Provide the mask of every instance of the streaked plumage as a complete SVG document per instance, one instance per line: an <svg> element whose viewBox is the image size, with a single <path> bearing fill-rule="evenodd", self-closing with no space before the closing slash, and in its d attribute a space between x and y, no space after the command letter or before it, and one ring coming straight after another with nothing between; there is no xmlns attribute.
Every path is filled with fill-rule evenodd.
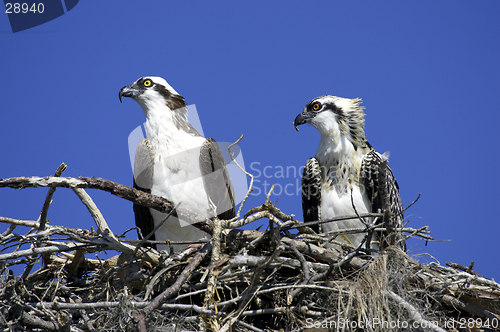
<svg viewBox="0 0 500 332"><path fill-rule="evenodd" d="M393 223L388 224L400 228L403 222L402 207L398 185L387 163L387 158L374 150L365 138L364 127L364 114L360 99L349 99L329 95L315 98L306 105L302 113L297 116L294 122L294 127L309 122L321 133L321 139L315 156L307 161L303 172L302 185L302 203L305 222L359 214L377 212L383 208L382 198L387 197L390 208L389 215ZM359 219L327 223L315 228L316 232L326 232L354 228L364 228L365 224ZM398 233L396 238L386 238L387 233L381 234L374 233L371 239L371 249L385 248L389 243L396 243L400 238ZM351 242L355 247L360 244L365 235L361 234L346 234L347 240L339 236L334 240L342 242ZM365 222L370 223L372 218L367 218ZM341 246L333 246L339 250ZM382 245L378 242L383 239ZM404 242L399 244L404 247Z"/></svg>
<svg viewBox="0 0 500 332"><path fill-rule="evenodd" d="M137 146L134 171L134 187L153 194L167 198L175 204L182 202L182 207L196 212L203 218L213 217L211 207L215 206L218 217L222 219L231 219L234 215L234 191L224 158L217 143L212 138L204 139L187 120L187 106L184 100L162 77L142 77L132 84L121 89L119 95L121 101L121 96L133 98L142 108L146 117L145 127L146 137ZM154 239L158 241L195 241L210 237L206 233L190 225L200 220L181 220L175 212L155 234ZM136 224L145 237L165 218L166 214L138 205L134 205ZM158 249L168 251L168 246L159 244ZM173 245L174 251L185 247L184 245Z"/></svg>

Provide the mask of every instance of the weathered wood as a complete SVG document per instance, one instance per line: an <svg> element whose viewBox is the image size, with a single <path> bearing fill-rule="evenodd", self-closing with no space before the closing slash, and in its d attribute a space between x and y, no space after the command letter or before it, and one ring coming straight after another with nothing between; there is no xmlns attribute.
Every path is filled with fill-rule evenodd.
<svg viewBox="0 0 500 332"><path fill-rule="evenodd" d="M65 177L49 176L47 177L17 177L5 179L0 179L0 187L8 187L18 189L44 187L82 188L103 190L119 197L140 205L155 209L161 212L168 213L176 205L164 198L157 196L105 179L94 177L81 177L77 178ZM192 211L181 206L176 212L185 220L191 220L193 226L198 228L206 232L211 235L213 231L212 228L212 222L208 219L204 218Z"/></svg>

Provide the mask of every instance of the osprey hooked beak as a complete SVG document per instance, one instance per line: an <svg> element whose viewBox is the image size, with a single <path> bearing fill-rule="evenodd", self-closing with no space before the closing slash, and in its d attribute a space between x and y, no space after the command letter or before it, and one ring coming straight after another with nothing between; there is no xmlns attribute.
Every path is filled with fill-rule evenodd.
<svg viewBox="0 0 500 332"><path fill-rule="evenodd" d="M299 131L298 127L296 126L301 125L306 123L315 115L310 114L307 109L304 109L304 111L298 115L295 119L293 123L296 130Z"/></svg>
<svg viewBox="0 0 500 332"><path fill-rule="evenodd" d="M124 87L120 90L119 95L119 99L121 103L122 101L122 96L125 97L129 97L134 98L138 96L142 91L137 88L137 84L135 82L134 84L127 86Z"/></svg>

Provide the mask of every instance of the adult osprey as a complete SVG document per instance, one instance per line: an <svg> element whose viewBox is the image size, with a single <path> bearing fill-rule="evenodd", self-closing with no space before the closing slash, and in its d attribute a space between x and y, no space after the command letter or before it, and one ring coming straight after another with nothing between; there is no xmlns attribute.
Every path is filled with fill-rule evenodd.
<svg viewBox="0 0 500 332"><path fill-rule="evenodd" d="M119 93L119 97L132 97L142 108L146 118L145 126L146 136L137 146L134 169L134 188L168 199L175 204L182 203L182 207L197 213L203 219L213 217L214 208L219 219L230 219L234 217L234 191L224 158L218 145L212 138L204 139L187 120L187 106L184 100L162 77L142 77L131 85L123 87ZM175 212L156 232L150 240L165 241L196 241L209 238L208 234L190 225L201 220L181 220ZM145 237L168 215L146 207L134 204L136 224ZM158 250L170 251L167 245L157 245ZM173 245L174 250L184 249L186 245Z"/></svg>
<svg viewBox="0 0 500 332"><path fill-rule="evenodd" d="M364 114L360 99L348 99L329 95L312 99L295 119L294 126L310 123L321 133L321 139L315 157L309 159L304 168L302 180L302 200L304 222L343 216L350 216L382 210L385 204L381 201L387 198L390 209L386 215L391 219L393 228L401 227L403 221L402 208L398 185L387 163L387 158L374 150L365 137L364 126ZM365 228L368 223L372 222L372 218L365 218L364 222L358 218L349 220L326 223L314 228L318 232L329 232L353 228ZM399 231L390 240L385 233L374 233L371 238L371 249L381 249L401 239ZM338 241L349 242L356 247L360 245L365 235L363 232L336 237ZM404 244L401 240L399 244L404 248ZM334 247L340 250L340 245Z"/></svg>

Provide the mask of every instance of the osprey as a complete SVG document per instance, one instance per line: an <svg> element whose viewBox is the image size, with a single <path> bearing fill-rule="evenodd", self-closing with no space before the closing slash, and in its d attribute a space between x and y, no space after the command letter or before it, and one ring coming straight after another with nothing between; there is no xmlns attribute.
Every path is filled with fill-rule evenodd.
<svg viewBox="0 0 500 332"><path fill-rule="evenodd" d="M322 136L315 157L310 158L304 167L302 179L302 202L304 222L343 216L353 216L365 213L378 212L385 206L390 206L390 211L384 211L392 222L393 228L401 227L403 221L402 206L398 185L387 163L387 158L374 150L365 137L363 107L360 106L361 99L348 99L329 95L312 99L295 119L294 125L298 132L297 126L306 123L312 124ZM325 233L354 228L364 228L371 223L373 218L355 219L325 223L315 227L315 231ZM368 238L366 244L371 242L370 249L381 249L390 244L398 243L404 248L404 244L398 232L391 240L387 236L387 232L374 233ZM356 247L360 245L365 237L365 233L350 233L337 238L339 242L350 243ZM333 245L334 248L340 249L339 245ZM388 198L386 205L382 201Z"/></svg>
<svg viewBox="0 0 500 332"><path fill-rule="evenodd" d="M234 217L234 191L224 158L218 145L212 138L204 139L187 120L187 106L184 100L162 77L142 77L131 85L123 87L119 93L119 100L123 97L131 97L141 106L146 117L145 128L146 136L137 147L134 165L134 188L165 198L176 204L182 203L182 207L197 213L202 220L184 220L175 213L166 220L150 239L158 241L196 241L209 238L208 234L191 225L191 224L217 215L221 219L227 220ZM149 208L134 204L136 224L144 237L154 230L154 228L166 218L167 214ZM157 249L169 252L169 246L157 245ZM173 245L175 251L186 247L182 245Z"/></svg>

